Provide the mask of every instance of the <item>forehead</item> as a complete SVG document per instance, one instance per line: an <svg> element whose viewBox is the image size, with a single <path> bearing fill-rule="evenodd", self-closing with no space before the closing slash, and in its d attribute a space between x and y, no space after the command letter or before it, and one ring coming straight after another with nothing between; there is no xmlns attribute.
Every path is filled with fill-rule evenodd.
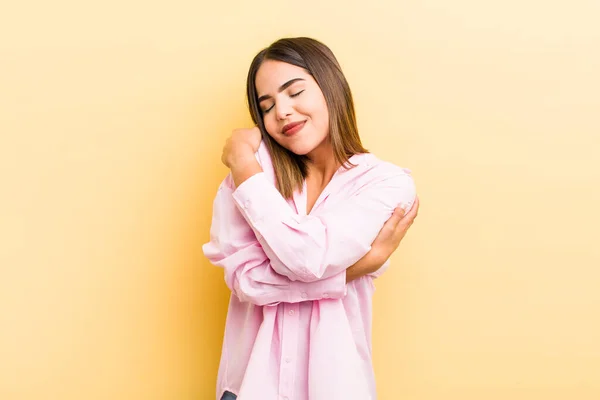
<svg viewBox="0 0 600 400"><path fill-rule="evenodd" d="M262 63L257 72L255 82L256 89L259 94L260 95L272 92L276 92L279 87L290 80L296 78L302 78L308 81L313 79L311 75L304 69L300 67L280 61L267 60Z"/></svg>

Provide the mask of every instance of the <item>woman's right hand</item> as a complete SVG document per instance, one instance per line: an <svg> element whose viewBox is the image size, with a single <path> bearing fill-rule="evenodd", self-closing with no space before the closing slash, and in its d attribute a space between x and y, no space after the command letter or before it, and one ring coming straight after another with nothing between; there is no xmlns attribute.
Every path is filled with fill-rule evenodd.
<svg viewBox="0 0 600 400"><path fill-rule="evenodd" d="M227 140L223 148L221 161L230 169L241 162L245 162L254 160L254 153L257 152L261 142L261 133L259 128L256 125L255 127L246 129L235 129Z"/></svg>
<svg viewBox="0 0 600 400"><path fill-rule="evenodd" d="M372 244L371 249L363 258L346 270L347 278L348 282L378 270L399 246L402 240L413 223L418 213L419 205L419 200L417 196L411 209L405 215L403 210L399 207L395 209L392 215L384 225L376 238Z"/></svg>

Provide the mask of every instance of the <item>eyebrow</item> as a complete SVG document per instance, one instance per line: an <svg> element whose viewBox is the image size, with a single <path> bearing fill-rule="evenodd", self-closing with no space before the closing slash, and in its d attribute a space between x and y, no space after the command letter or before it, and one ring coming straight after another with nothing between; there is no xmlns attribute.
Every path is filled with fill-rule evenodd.
<svg viewBox="0 0 600 400"><path fill-rule="evenodd" d="M294 83L298 81L304 81L304 79L300 78L297 78L290 80L279 87L278 92L279 93L281 92L290 86ZM258 98L258 103L260 103L265 100L272 98L272 96L268 95L264 95Z"/></svg>

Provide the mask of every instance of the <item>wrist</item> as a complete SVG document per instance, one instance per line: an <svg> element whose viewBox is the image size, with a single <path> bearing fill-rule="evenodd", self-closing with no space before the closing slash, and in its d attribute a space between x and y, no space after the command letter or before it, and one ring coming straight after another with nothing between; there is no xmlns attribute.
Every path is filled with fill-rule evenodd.
<svg viewBox="0 0 600 400"><path fill-rule="evenodd" d="M243 148L231 155L228 161L228 165L230 169L236 169L243 168L257 161L254 153L250 147L251 146L244 146Z"/></svg>
<svg viewBox="0 0 600 400"><path fill-rule="evenodd" d="M346 269L346 281L347 283L376 271L384 264L386 259L383 254L379 253L377 249L371 249L366 255L357 262L351 266Z"/></svg>
<svg viewBox="0 0 600 400"><path fill-rule="evenodd" d="M389 257L388 253L378 248L372 248L368 254L369 260L369 264L371 271L369 272L374 272L378 270L386 261Z"/></svg>
<svg viewBox="0 0 600 400"><path fill-rule="evenodd" d="M231 174L235 185L237 189L240 185L244 182L251 177L259 173L263 172L262 168L256 159L253 154L251 158L240 158L233 164L230 167Z"/></svg>

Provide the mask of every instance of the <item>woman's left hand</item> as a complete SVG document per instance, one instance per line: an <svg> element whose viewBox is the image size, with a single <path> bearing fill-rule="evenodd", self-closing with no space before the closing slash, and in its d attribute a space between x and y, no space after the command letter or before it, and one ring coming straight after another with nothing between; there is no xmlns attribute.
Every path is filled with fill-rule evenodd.
<svg viewBox="0 0 600 400"><path fill-rule="evenodd" d="M261 140L261 133L259 128L257 126L247 129L235 129L227 140L224 146L221 160L227 167L231 168L236 165L249 160L254 159L254 155L258 150Z"/></svg>
<svg viewBox="0 0 600 400"><path fill-rule="evenodd" d="M405 214L400 207L396 208L391 216L384 225L371 246L371 250L362 258L356 263L346 269L346 283L350 282L363 276L377 271L393 253L399 247L400 243L413 223L418 213L419 205L419 200L417 196L411 209Z"/></svg>
<svg viewBox="0 0 600 400"><path fill-rule="evenodd" d="M417 196L411 209L405 214L403 210L399 207L395 209L392 215L385 224L372 244L371 252L375 254L382 263L386 261L399 246L401 242L417 216L419 207L419 198Z"/></svg>

